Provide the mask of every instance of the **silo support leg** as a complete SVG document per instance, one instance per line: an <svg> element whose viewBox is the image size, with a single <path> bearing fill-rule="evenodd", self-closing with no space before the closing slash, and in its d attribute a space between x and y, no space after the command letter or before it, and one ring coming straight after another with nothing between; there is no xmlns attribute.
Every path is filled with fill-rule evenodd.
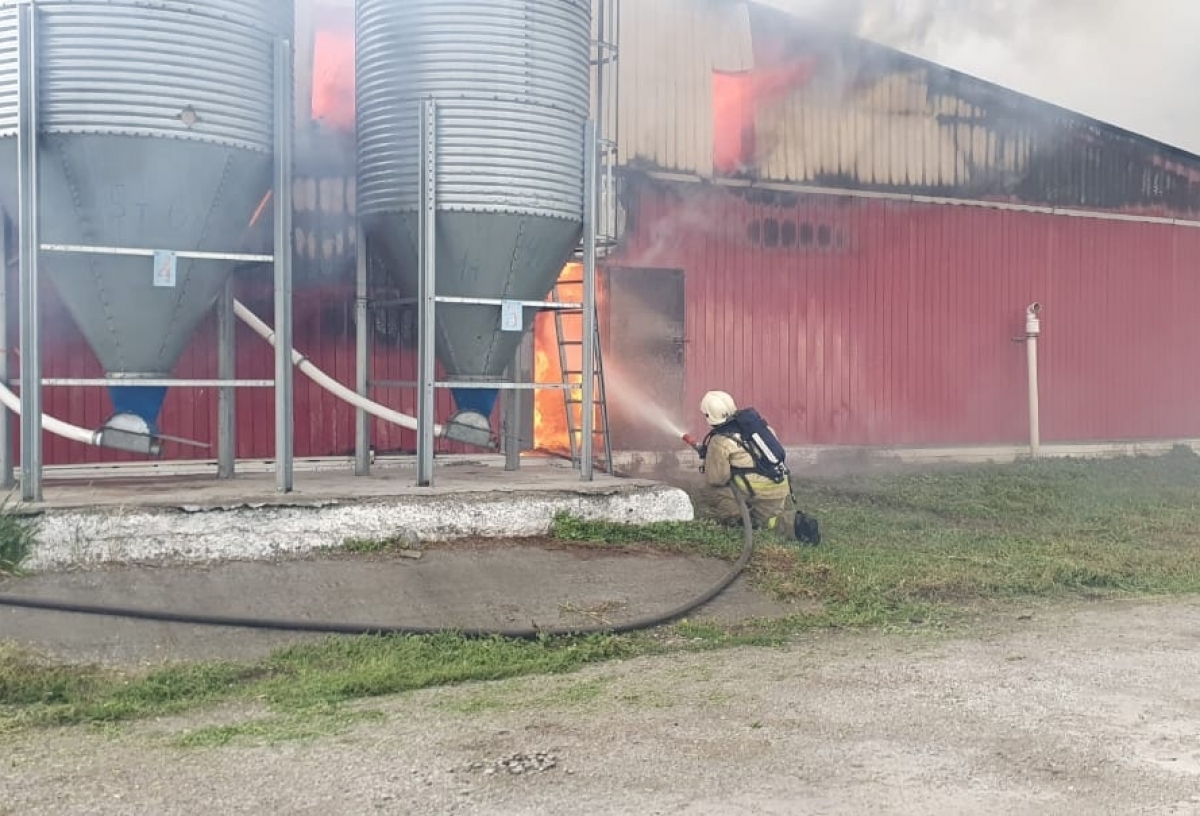
<svg viewBox="0 0 1200 816"><path fill-rule="evenodd" d="M512 388L505 391L504 404L504 436L505 468L508 472L520 470L520 460L522 449L529 436L525 431L532 418L532 406L531 393L517 388ZM510 368L510 379L514 384L529 383L533 378L534 335L531 331L525 335Z"/></svg>
<svg viewBox="0 0 1200 816"><path fill-rule="evenodd" d="M0 216L0 286L0 381L5 387L9 386L11 373L9 368L11 333L8 318L8 270L7 213ZM12 412L5 407L0 407L0 486L11 488L15 484L13 439L12 434Z"/></svg>
<svg viewBox="0 0 1200 816"><path fill-rule="evenodd" d="M596 355L596 305L595 301L597 186L596 170L597 160L597 143L594 123L590 119L585 125L584 190L583 302L582 369L582 418L580 472L582 481L592 481L594 477L594 439Z"/></svg>
<svg viewBox="0 0 1200 816"><path fill-rule="evenodd" d="M370 397L370 315L368 305L368 278L366 241L363 229L359 225L357 237L355 321L356 329L356 389L358 394L366 399ZM366 476L370 474L371 418L363 408L356 408L355 457L355 476Z"/></svg>
<svg viewBox="0 0 1200 816"><path fill-rule="evenodd" d="M290 355L293 345L292 278L292 149L293 119L291 111L292 87L292 48L289 39L281 38L276 44L274 103L275 109L274 127L275 133L274 260L276 356L275 361L276 485L278 492L292 492L294 485L293 463L294 427L293 396L293 363Z"/></svg>
<svg viewBox="0 0 1200 816"><path fill-rule="evenodd" d="M225 386L218 389L218 479L233 479L235 474L236 442L236 388ZM217 316L218 336L218 380L234 380L236 375L234 292L234 282L232 276L226 283L218 304Z"/></svg>
<svg viewBox="0 0 1200 816"><path fill-rule="evenodd" d="M18 4L18 148L20 303L21 490L23 502L42 502L42 382L40 312L38 293L40 244L39 227L37 136L38 88L36 44L37 7L31 3Z"/></svg>
<svg viewBox="0 0 1200 816"><path fill-rule="evenodd" d="M433 487L434 451L434 421L436 372L435 349L437 173L437 110L435 102L427 101L421 108L421 154L422 158L420 190L421 222L419 248L420 275L419 298L419 379L417 456L418 464L418 487Z"/></svg>
<svg viewBox="0 0 1200 816"><path fill-rule="evenodd" d="M503 411L503 448L505 456L505 470L512 472L520 469L519 417L519 392L515 389L510 389L504 392ZM517 363L515 359L510 369L510 379L517 382Z"/></svg>

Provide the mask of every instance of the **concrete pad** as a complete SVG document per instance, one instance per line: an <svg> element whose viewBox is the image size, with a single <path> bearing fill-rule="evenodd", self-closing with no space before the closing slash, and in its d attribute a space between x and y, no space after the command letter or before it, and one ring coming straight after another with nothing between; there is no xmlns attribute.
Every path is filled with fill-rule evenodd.
<svg viewBox="0 0 1200 816"><path fill-rule="evenodd" d="M176 612L374 625L498 629L611 625L671 610L702 594L730 571L732 564L715 559L663 555L658 553L598 551L546 541L520 544L483 541L434 545L417 559L380 556L326 556L275 562L240 562L168 567L126 566L44 574L0 581L0 592L86 604L112 604ZM259 658L280 646L319 639L324 635L154 622L0 606L0 641L10 641L69 662L98 662L127 665L186 660ZM787 614L791 608L764 597L741 580L690 618L726 622Z"/></svg>
<svg viewBox="0 0 1200 816"><path fill-rule="evenodd" d="M38 544L26 568L34 572L118 563L203 562L299 555L354 539L402 538L410 543L484 537L520 538L547 534L555 514L565 512L584 519L636 524L694 519L693 506L685 491L648 480L616 478L598 472L592 482L584 482L572 468L534 462L508 473L497 462L465 461L438 467L433 488L418 488L412 467L376 467L370 477L357 477L345 470L297 471L293 493L277 493L271 472L248 473L232 480L164 474L149 478L89 478L89 470L47 472L43 503L22 510L40 513Z"/></svg>

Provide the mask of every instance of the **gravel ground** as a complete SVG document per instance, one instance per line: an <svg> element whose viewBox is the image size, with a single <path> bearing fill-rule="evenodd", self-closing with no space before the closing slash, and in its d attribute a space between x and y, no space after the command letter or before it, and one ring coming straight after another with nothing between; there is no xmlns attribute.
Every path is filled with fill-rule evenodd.
<svg viewBox="0 0 1200 816"><path fill-rule="evenodd" d="M596 665L580 673L431 690L360 704L364 718L330 734L284 742L238 741L221 747L179 748L178 737L200 727L272 716L264 710L224 709L115 730L76 729L9 735L0 767L0 814L334 813L643 814L1200 814L1200 599L1156 603L1109 603L1002 613L964 633L936 636L824 634L805 637L782 649L752 648Z"/></svg>

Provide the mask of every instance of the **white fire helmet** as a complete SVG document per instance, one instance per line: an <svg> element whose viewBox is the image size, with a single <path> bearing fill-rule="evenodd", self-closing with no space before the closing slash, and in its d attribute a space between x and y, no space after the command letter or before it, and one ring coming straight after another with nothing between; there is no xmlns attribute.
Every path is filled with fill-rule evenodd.
<svg viewBox="0 0 1200 816"><path fill-rule="evenodd" d="M703 396L700 407L709 425L715 427L723 424L733 417L737 410L735 402L731 395L722 391L710 391Z"/></svg>

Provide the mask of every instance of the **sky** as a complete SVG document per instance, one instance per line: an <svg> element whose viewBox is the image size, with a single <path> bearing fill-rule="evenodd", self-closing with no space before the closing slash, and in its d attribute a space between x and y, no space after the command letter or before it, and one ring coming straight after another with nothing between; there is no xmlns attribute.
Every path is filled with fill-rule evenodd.
<svg viewBox="0 0 1200 816"><path fill-rule="evenodd" d="M1191 90L1200 78L1200 0L764 0L769 4L812 16L865 37L1195 153L1200 153L1200 93Z"/></svg>

